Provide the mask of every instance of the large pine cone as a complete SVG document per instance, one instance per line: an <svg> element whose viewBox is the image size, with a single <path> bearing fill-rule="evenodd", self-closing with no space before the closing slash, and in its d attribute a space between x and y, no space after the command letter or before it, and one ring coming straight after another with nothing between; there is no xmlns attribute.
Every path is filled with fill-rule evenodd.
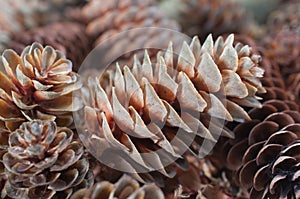
<svg viewBox="0 0 300 199"><path fill-rule="evenodd" d="M12 42L8 46L13 49L18 53L21 53L24 48L34 42L38 42L44 45L49 45L65 54L67 58L71 60L73 64L73 70L77 70L80 66L83 61L92 48L88 37L85 33L85 27L79 23L65 22L58 22L45 26L36 28L24 33L24 32L14 37Z"/></svg>
<svg viewBox="0 0 300 199"><path fill-rule="evenodd" d="M242 32L247 25L249 19L244 10L242 6L235 1L229 0L180 0L176 1L172 0L167 0L161 7L177 20L182 27L184 32L191 36L194 35L199 35L202 40L209 34L213 32L215 36L217 36L228 33L233 33Z"/></svg>
<svg viewBox="0 0 300 199"><path fill-rule="evenodd" d="M24 121L38 118L48 120L55 120L59 126L70 126L73 122L72 112L81 108L81 104L77 101L73 99L73 92L81 87L81 82L78 75L72 71L72 65L71 61L67 60L63 54L49 46L45 47L37 43L35 43L25 48L20 56L12 50L7 50L3 53L0 68L0 89L1 93L0 106L0 120L5 122L6 129L15 130Z"/></svg>
<svg viewBox="0 0 300 199"><path fill-rule="evenodd" d="M71 198L72 199L108 199L112 198L117 199L124 199L128 198L133 199L163 199L165 198L162 191L158 187L153 184L147 184L141 187L140 187L139 183L130 177L125 175L117 181L115 184L113 184L107 181L103 181L95 184L92 188L88 189L83 189L76 192Z"/></svg>
<svg viewBox="0 0 300 199"><path fill-rule="evenodd" d="M96 47L99 43L105 54L103 57L110 57L110 64L117 60L131 65L133 62L133 54L139 54L138 58L142 58L145 49L153 48L154 49L150 56L156 54L158 50L166 49L170 40L174 41L174 46L181 45L181 44L185 38L179 33L180 29L179 25L173 20L169 19L163 12L156 7L157 0L115 0L109 1L97 0L93 0L81 9L81 14L87 25L86 31L88 35L95 39L94 46Z"/></svg>
<svg viewBox="0 0 300 199"><path fill-rule="evenodd" d="M21 127L9 135L9 144L8 151L3 157L3 162L5 166L7 178L8 178L2 197L6 194L10 197L15 198L69 198L74 190L82 188L89 187L93 181L93 177L91 172L89 172L89 163L87 158L84 154L84 149L81 143L73 140L73 132L67 128L58 128L54 122L48 121L34 120L34 121L22 123Z"/></svg>
<svg viewBox="0 0 300 199"><path fill-rule="evenodd" d="M238 125L235 129L236 139L231 142L232 146L228 153L227 162L231 169L238 170L237 174L237 181L242 186L251 189L250 194L250 199L263 198L300 198L300 189L299 184L300 180L299 176L300 164L299 152L300 130L300 118L299 107L295 106L287 106L290 104L283 101L275 100L271 100L264 103L262 109L254 109L249 113L254 120Z"/></svg>
<svg viewBox="0 0 300 199"><path fill-rule="evenodd" d="M139 172L143 170L151 171L156 170L168 177L174 176L173 167L164 167L176 160L177 167L186 168L185 162L181 155L187 151L197 156L205 155L209 151L210 144L214 143L219 136L218 132L231 137L231 133L225 130L221 121L225 120L229 121L233 120L240 121L250 119L241 106L260 107L260 104L256 97L256 92L265 92L258 78L262 76L263 70L257 66L261 57L251 54L250 47L239 44L233 47L234 35L229 36L224 42L222 37L218 38L214 45L211 34L202 46L196 36L190 45L184 43L180 54L177 60L173 59L172 46L168 49L166 54L162 56L154 69L147 53L142 64L136 61L132 69L125 66L123 72L117 64L116 71L107 71L102 79L94 81L90 79L89 84L89 90L84 88L83 93L86 104L83 115L78 114L78 128L82 133L82 138L85 143L90 146L90 150L99 158L106 156L108 161L112 158L117 161L120 166L128 172ZM152 181L159 176L152 173L140 175L145 180L145 176ZM143 153L149 154L154 157L145 157ZM159 149L160 153L150 153ZM206 139L204 148L202 144L204 139ZM101 145L101 149L94 147Z"/></svg>

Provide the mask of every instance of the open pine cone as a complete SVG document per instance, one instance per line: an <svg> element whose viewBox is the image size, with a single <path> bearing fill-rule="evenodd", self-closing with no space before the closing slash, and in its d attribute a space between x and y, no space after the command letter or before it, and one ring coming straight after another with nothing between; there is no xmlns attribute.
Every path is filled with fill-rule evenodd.
<svg viewBox="0 0 300 199"><path fill-rule="evenodd" d="M81 103L73 99L73 92L81 87L81 82L78 75L72 71L72 65L71 61L67 60L63 54L49 46L45 47L37 43L35 43L25 48L20 56L12 50L8 50L4 51L0 65L0 89L1 93L0 106L0 120L5 122L5 127L11 130L16 130L23 121L35 119L55 120L59 126L71 126L73 122L72 112L81 108Z"/></svg>
<svg viewBox="0 0 300 199"><path fill-rule="evenodd" d="M242 186L251 189L250 194L250 199L263 198L300 198L299 185L300 180L299 175L299 166L300 160L299 156L300 126L300 118L299 107L295 106L288 106L291 102L275 100L271 100L264 103L262 109L253 109L249 113L254 120L239 125L235 128L236 138L231 142L231 146L227 158L227 165L232 169L237 170L237 182Z"/></svg>
<svg viewBox="0 0 300 199"><path fill-rule="evenodd" d="M45 26L36 28L21 34L17 35L13 38L11 43L9 43L9 47L16 51L17 53L21 53L24 48L34 42L38 42L43 45L48 45L60 51L67 56L67 58L71 60L73 64L73 70L78 70L78 69L85 58L92 48L88 37L85 33L85 28L82 24L69 22L58 22Z"/></svg>
<svg viewBox="0 0 300 199"><path fill-rule="evenodd" d="M160 174L154 173L143 173L136 177L140 180L161 181L161 174L170 178L175 175L174 168L166 165L174 162L180 168L186 168L186 162L181 155L187 151L196 156L200 156L209 152L209 145L215 143L219 136L218 131L224 135L231 136L230 132L223 128L222 121L241 121L250 119L241 106L260 107L260 103L257 99L256 92L265 92L259 80L263 73L262 69L258 67L260 57L252 54L249 46L233 45L234 35L229 36L225 41L220 36L214 44L211 34L202 46L196 36L190 45L185 42L177 60L173 59L172 44L164 56L159 57L159 61L154 68L146 53L143 64L136 61L131 69L126 66L122 69L117 65L115 71L106 71L102 78L89 81L89 89L83 89L83 94L85 101L84 115L79 115L78 126L82 134L83 141L90 146L89 150L97 154L97 158L106 156L108 161L112 159L117 160L119 165L128 172L138 172L142 170L152 171L157 169ZM152 155L150 159L144 156L144 153ZM202 147L203 139L207 145ZM101 145L101 149L94 147ZM159 150L157 154L151 152ZM88 123L81 123L88 120Z"/></svg>
<svg viewBox="0 0 300 199"><path fill-rule="evenodd" d="M22 123L21 127L9 135L9 144L8 151L3 157L3 161L6 170L6 174L8 179L6 183L5 188L2 192L2 197L7 195L12 198L69 198L73 191L82 188L88 187L92 184L93 180L92 174L89 170L89 163L84 153L84 149L81 143L73 140L73 132L67 128L58 128L54 122L50 121L32 120L34 121Z"/></svg>
<svg viewBox="0 0 300 199"><path fill-rule="evenodd" d="M72 199L109 199L111 198L118 199L163 199L165 198L163 193L158 187L153 184L147 184L141 187L140 187L139 183L127 175L123 175L115 184L113 184L107 181L103 181L95 184L92 188L88 189L83 189L76 192L71 198Z"/></svg>
<svg viewBox="0 0 300 199"><path fill-rule="evenodd" d="M191 36L194 35L199 35L200 39L204 39L208 34L212 33L216 36L228 33L233 33L242 32L247 25L249 19L245 12L242 6L235 1L229 0L178 0L167 0L162 4L162 8L167 11L169 15L176 19L182 27L184 32Z"/></svg>

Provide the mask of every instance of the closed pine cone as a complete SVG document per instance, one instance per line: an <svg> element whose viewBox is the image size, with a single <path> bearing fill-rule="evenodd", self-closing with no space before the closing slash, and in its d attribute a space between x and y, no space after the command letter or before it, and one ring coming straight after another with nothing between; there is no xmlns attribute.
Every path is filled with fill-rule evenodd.
<svg viewBox="0 0 300 199"><path fill-rule="evenodd" d="M123 70L117 65L115 71L107 71L102 79L89 80L89 89L83 89L83 94L85 101L84 115L79 116L89 123L78 123L79 131L84 132L83 141L92 147L90 148L99 157L111 151L109 158L117 160L120 165L130 172L135 172L142 168L148 171L158 170L159 174L150 172L136 177L140 180L159 182L161 174L171 179L176 174L172 165L164 166L169 160L178 159L174 162L178 167L184 169L187 163L180 155L187 151L196 156L206 154L209 149L201 146L204 139L209 143L215 143L218 136L215 131L222 132L222 135L231 136L230 132L225 130L220 120L233 121L231 120L241 121L250 119L241 106L260 107L260 103L256 98L256 92L265 92L259 80L263 72L259 67L259 56L251 54L250 47L239 44L233 47L234 36L230 35L225 42L220 36L215 43L210 35L201 47L199 40L196 36L190 45L185 42L177 60L173 59L172 47L171 44L166 54L160 57L159 62L154 70L148 55L146 53L143 64L136 61L131 69L125 66ZM150 152L157 149L162 149L160 154L155 154L150 163L140 152ZM179 129L181 133L180 139L176 134ZM98 146L102 145L101 150L93 146ZM207 129L210 127L214 128L211 132ZM162 129L159 127L160 123L164 125ZM209 124L212 118L213 124Z"/></svg>
<svg viewBox="0 0 300 199"><path fill-rule="evenodd" d="M176 19L182 27L184 32L191 36L194 35L199 35L201 40L205 38L208 34L212 33L216 36L228 33L234 33L243 32L243 30L247 25L249 19L244 10L242 6L235 1L231 0L178 0L166 0L162 5L163 9L165 9L169 15Z"/></svg>
<svg viewBox="0 0 300 199"><path fill-rule="evenodd" d="M12 50L6 50L2 56L0 74L1 81L0 82L1 99L0 110L0 120L6 123L4 127L14 131L23 121L34 119L51 120L55 120L59 126L70 126L73 122L72 112L81 108L81 104L77 100L73 99L73 92L81 87L81 82L78 75L72 71L72 64L63 54L49 46L45 47L37 43L35 43L25 48L20 56Z"/></svg>
<svg viewBox="0 0 300 199"><path fill-rule="evenodd" d="M236 181L243 187L250 189L250 199L263 198L288 198L295 199L300 197L299 186L299 166L300 161L299 157L300 139L300 118L299 107L295 107L288 106L292 102L286 103L285 101L273 100L265 102L262 109L254 109L249 113L254 120L239 125L235 128L236 138L231 142L231 146L227 158L227 165L234 170L238 170L236 174Z"/></svg>
<svg viewBox="0 0 300 199"><path fill-rule="evenodd" d="M129 176L123 175L114 185L108 181L104 181L94 184L93 188L87 189L83 189L76 192L71 198L72 199L108 199L112 198L117 199L154 199L163 199L165 198L162 191L158 187L153 184L146 184L140 187L139 183Z"/></svg>
<svg viewBox="0 0 300 199"><path fill-rule="evenodd" d="M73 63L73 70L78 70L81 64L91 49L91 45L90 41L88 37L85 33L85 27L79 23L65 22L58 22L45 26L36 28L24 33L24 32L14 37L12 42L8 46L13 49L18 53L21 53L24 48L34 42L38 42L44 45L49 45L65 54Z"/></svg>
<svg viewBox="0 0 300 199"><path fill-rule="evenodd" d="M104 49L105 57L109 56L111 59L110 64L117 60L131 65L133 62L133 54L139 54L138 58L142 58L142 53L144 53L144 49L154 48L150 55L151 56L156 54L158 50L166 49L170 40L174 41L174 46L181 45L183 36L179 33L180 29L179 25L173 20L169 19L163 12L156 7L157 1L155 0L114 0L110 1L98 0L93 0L81 9L81 15L87 24L86 32L90 36L95 39L94 46L101 44L101 48ZM164 30L166 29L173 30L173 32ZM149 28L147 29L137 29L139 28Z"/></svg>
<svg viewBox="0 0 300 199"><path fill-rule="evenodd" d="M2 192L2 197L7 195L12 198L69 198L74 190L82 188L88 187L92 184L93 180L92 174L89 170L89 163L87 158L84 153L84 149L81 143L73 140L73 132L67 128L58 128L54 122L50 121L32 120L34 121L22 123L21 127L9 135L9 143L8 152L3 157L3 161L6 170L6 174L8 179Z"/></svg>

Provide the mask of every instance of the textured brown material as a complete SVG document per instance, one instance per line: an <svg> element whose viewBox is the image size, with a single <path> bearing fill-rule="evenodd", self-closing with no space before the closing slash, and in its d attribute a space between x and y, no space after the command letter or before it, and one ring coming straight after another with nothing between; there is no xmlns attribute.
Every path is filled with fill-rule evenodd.
<svg viewBox="0 0 300 199"><path fill-rule="evenodd" d="M55 199L64 198L69 198L74 190L89 187L93 182L93 177L92 173L89 169L89 163L87 158L84 154L84 149L81 143L73 140L73 132L67 128L58 128L54 122L48 121L34 120L34 121L22 123L21 127L9 135L9 141L8 152L4 154L3 161L6 170L6 174L8 179L2 192L2 197L6 195L13 198L51 198Z"/></svg>
<svg viewBox="0 0 300 199"><path fill-rule="evenodd" d="M238 183L242 186L251 189L250 194L250 199L263 198L299 198L300 194L299 183L299 165L300 161L299 157L300 123L300 118L299 107L294 110L283 101L271 100L264 103L263 109L255 109L249 112L253 120L239 125L235 128L236 138L231 143L232 146L228 152L227 160L227 164L231 169L238 170L236 174Z"/></svg>
<svg viewBox="0 0 300 199"><path fill-rule="evenodd" d="M18 53L21 53L25 46L32 44L34 42L38 42L44 45L49 45L65 54L67 58L71 60L73 64L73 70L78 70L78 69L85 58L90 51L92 47L88 37L85 33L85 27L81 24L69 22L60 22L33 29L29 31L24 33L24 32L14 37L12 42L8 46L13 49Z"/></svg>
<svg viewBox="0 0 300 199"><path fill-rule="evenodd" d="M66 59L63 54L49 46L45 47L37 43L35 43L25 48L20 56L12 50L7 50L3 53L0 65L0 89L1 93L0 106L0 120L5 122L5 128L12 130L16 129L23 121L34 119L51 120L55 120L59 126L70 126L73 122L72 112L81 108L81 104L77 100L73 99L73 91L78 90L82 85L79 77L76 73L72 72L72 64L70 60Z"/></svg>
<svg viewBox="0 0 300 199"><path fill-rule="evenodd" d="M133 54L136 54L141 59L145 49L152 47L156 49L153 52L149 53L151 57L156 54L158 50L166 49L170 40L174 41L174 47L179 47L183 41L181 33L175 32L171 32L170 30L176 31L180 31L180 27L175 21L170 19L160 10L155 5L157 0L119 0L105 1L93 0L81 9L81 15L87 24L86 33L95 39L94 46L101 44L101 48L107 47L105 56L113 57L111 63L117 60L129 65L133 64ZM147 29L140 29L142 28L149 28ZM169 29L169 31L164 30Z"/></svg>
<svg viewBox="0 0 300 199"><path fill-rule="evenodd" d="M196 156L205 153L207 149L202 147L203 137L210 143L216 143L215 132L220 130L224 136L231 136L230 132L226 131L219 119L229 121L241 121L250 119L241 106L260 107L260 103L256 98L256 92L265 92L259 80L264 71L259 67L260 56L252 55L249 46L233 45L234 35L229 36L225 41L220 36L214 44L211 34L201 46L196 36L190 44L184 43L177 59L173 59L172 47L171 45L166 53L161 56L158 64L153 68L148 55L146 54L143 63L135 62L131 69L125 66L122 70L117 64L115 71L106 71L106 75L100 79L101 87L98 79L89 81L89 89L83 90L86 104L84 111L85 120L90 122L78 126L84 128L86 138L90 138L89 143L91 147L101 145L101 150L95 148L98 158L108 149L123 153L122 158L118 156L119 163L127 169L133 172L142 165L146 170L160 167L159 173L169 178L175 176L173 167L164 167L165 161L172 159L176 160L175 164L181 168L186 168L186 161L180 157L186 150ZM147 152L161 148L161 154L156 154L151 161L144 159L140 152ZM156 181L151 173L142 174L152 181ZM210 121L214 117L213 127L214 131L209 132ZM178 129L183 133L180 138L176 136ZM163 129L159 126L162 121ZM227 100L221 97L227 96ZM191 141L190 145L185 144Z"/></svg>
<svg viewBox="0 0 300 199"><path fill-rule="evenodd" d="M287 81L287 85L289 92L291 100L292 99L296 101L300 106L300 71L299 73L293 74L291 75Z"/></svg>
<svg viewBox="0 0 300 199"><path fill-rule="evenodd" d="M115 184L113 184L107 181L103 181L95 184L92 188L88 189L83 189L76 192L71 198L72 199L108 199L112 198L117 199L128 199L126 198L135 199L163 199L165 198L163 193L158 187L153 184L147 184L140 187L139 183L130 177L125 175L117 181Z"/></svg>
<svg viewBox="0 0 300 199"><path fill-rule="evenodd" d="M247 16L243 7L236 2L231 0L180 0L176 1L172 0L168 0L163 7L168 13L176 19L182 27L184 32L191 36L195 35L199 35L202 41L208 34L212 33L216 36L228 33L234 33L241 32L246 27L249 20Z"/></svg>
<svg viewBox="0 0 300 199"><path fill-rule="evenodd" d="M295 73L300 72L300 33L296 31L286 30L282 30L284 31L279 32L276 34L271 34L264 39L263 43L264 49L265 47L264 53L267 58L275 65L278 65L281 72L284 78L288 78L289 75Z"/></svg>
<svg viewBox="0 0 300 199"><path fill-rule="evenodd" d="M270 33L279 32L283 30L294 30L299 31L300 23L300 4L298 0L293 1L289 1L285 0L283 4L271 13L268 18L268 28Z"/></svg>

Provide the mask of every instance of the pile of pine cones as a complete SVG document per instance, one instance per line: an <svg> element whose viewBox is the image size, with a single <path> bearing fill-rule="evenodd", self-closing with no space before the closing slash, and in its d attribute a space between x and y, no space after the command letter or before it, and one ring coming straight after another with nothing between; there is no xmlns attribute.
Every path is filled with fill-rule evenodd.
<svg viewBox="0 0 300 199"><path fill-rule="evenodd" d="M296 0L283 1L235 0L51 0L13 0L0 2L0 189L1 199L20 198L123 199L176 199L184 198L225 199L229 198L246 199L275 198L300 199L300 2Z"/></svg>

